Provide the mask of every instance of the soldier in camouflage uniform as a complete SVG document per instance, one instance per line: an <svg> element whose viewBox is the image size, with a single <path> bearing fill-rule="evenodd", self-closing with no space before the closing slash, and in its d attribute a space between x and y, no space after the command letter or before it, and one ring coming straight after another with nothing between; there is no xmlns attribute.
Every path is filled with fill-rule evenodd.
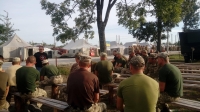
<svg viewBox="0 0 200 112"><path fill-rule="evenodd" d="M151 53L148 58L148 62L146 67L144 71L144 75L145 74L149 76L157 81L158 81L158 70L159 68L157 64L157 54L155 53Z"/></svg>
<svg viewBox="0 0 200 112"><path fill-rule="evenodd" d="M118 58L115 65L114 70L114 72L119 73L121 73L121 71L124 67L125 69L126 62L127 61L123 58L121 53L117 53L117 58Z"/></svg>
<svg viewBox="0 0 200 112"><path fill-rule="evenodd" d="M142 56L145 61L145 67L148 61L148 57L147 50L142 50L141 56Z"/></svg>
<svg viewBox="0 0 200 112"><path fill-rule="evenodd" d="M121 71L121 74L130 74L129 63L133 56L134 58L136 56L134 51L132 50L130 51L129 52L129 57L127 61L127 65L125 69L124 67Z"/></svg>

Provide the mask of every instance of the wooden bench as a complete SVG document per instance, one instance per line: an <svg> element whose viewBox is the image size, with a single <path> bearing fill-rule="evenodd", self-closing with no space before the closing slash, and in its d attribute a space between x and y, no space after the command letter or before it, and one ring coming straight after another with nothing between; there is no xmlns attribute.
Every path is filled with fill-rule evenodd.
<svg viewBox="0 0 200 112"><path fill-rule="evenodd" d="M195 84L200 84L200 81L190 80L183 80L184 83Z"/></svg>
<svg viewBox="0 0 200 112"><path fill-rule="evenodd" d="M200 85L198 84L189 84L183 83L183 87L186 88L200 88Z"/></svg>
<svg viewBox="0 0 200 112"><path fill-rule="evenodd" d="M56 112L60 110L61 111L63 111L69 107L70 106L66 103L68 102L65 102L49 98L45 97L44 97L40 96L42 97L31 98L27 100L38 103L42 103L44 105L54 108L54 112ZM13 94L14 96L19 98L23 99L23 98L19 92L17 92ZM24 102L22 103L26 103L28 102ZM16 101L15 103L17 103ZM18 108L17 106L16 108ZM19 110L21 110L20 108Z"/></svg>
<svg viewBox="0 0 200 112"><path fill-rule="evenodd" d="M200 111L200 102L198 101L191 100L182 98L181 98L177 101L171 103L177 106L189 109L196 111Z"/></svg>

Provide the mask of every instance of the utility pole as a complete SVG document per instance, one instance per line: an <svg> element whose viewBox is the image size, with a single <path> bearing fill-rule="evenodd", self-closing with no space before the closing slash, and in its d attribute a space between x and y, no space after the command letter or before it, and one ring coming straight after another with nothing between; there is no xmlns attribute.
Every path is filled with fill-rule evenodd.
<svg viewBox="0 0 200 112"><path fill-rule="evenodd" d="M169 53L169 31L167 29L167 53Z"/></svg>

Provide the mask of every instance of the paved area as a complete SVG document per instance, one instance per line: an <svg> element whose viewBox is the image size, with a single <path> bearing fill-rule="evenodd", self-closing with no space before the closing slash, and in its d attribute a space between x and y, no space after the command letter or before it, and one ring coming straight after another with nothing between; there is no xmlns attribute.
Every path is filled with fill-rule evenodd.
<svg viewBox="0 0 200 112"><path fill-rule="evenodd" d="M57 65L64 64L66 64L75 63L75 62L74 58L57 58ZM11 62L4 62L3 67L2 65L3 69L9 68L7 67L11 66ZM180 54L180 51L169 51L170 56L172 54ZM56 59L49 59L50 64L52 64L56 65ZM98 61L101 59L98 57L92 57L92 61ZM112 54L111 56L108 56L108 59L113 59L113 58ZM25 61L21 63L22 66L26 65L25 64ZM124 55L127 57L128 59L128 55Z"/></svg>

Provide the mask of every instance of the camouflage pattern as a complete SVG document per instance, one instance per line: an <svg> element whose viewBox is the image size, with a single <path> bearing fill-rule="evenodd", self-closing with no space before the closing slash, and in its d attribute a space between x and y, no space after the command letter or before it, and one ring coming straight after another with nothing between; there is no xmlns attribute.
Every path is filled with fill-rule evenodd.
<svg viewBox="0 0 200 112"><path fill-rule="evenodd" d="M145 68L144 73L145 74L158 81L159 75L159 69L160 67L156 64L158 63L153 64L149 63L148 62Z"/></svg>
<svg viewBox="0 0 200 112"><path fill-rule="evenodd" d="M143 58L145 62L145 66L147 64L148 60L148 55L142 55Z"/></svg>
<svg viewBox="0 0 200 112"><path fill-rule="evenodd" d="M8 111L9 106L10 106L8 102L6 101L5 100L4 104L0 105L0 110L1 112Z"/></svg>
<svg viewBox="0 0 200 112"><path fill-rule="evenodd" d="M118 68L114 68L114 72L117 73L121 73L121 70L124 68L122 67L116 67Z"/></svg>
<svg viewBox="0 0 200 112"><path fill-rule="evenodd" d="M128 68L124 68L121 70L121 74L130 74L130 69Z"/></svg>
<svg viewBox="0 0 200 112"><path fill-rule="evenodd" d="M160 92L160 97L158 98L157 109L158 107L161 111L167 103L170 103L178 100L180 97L173 97L169 96L166 92L162 92L161 94Z"/></svg>
<svg viewBox="0 0 200 112"><path fill-rule="evenodd" d="M71 107L64 112L106 112L107 111L107 107L105 103L94 103L96 104L92 104L92 106L88 109L82 110L78 109L74 109Z"/></svg>

